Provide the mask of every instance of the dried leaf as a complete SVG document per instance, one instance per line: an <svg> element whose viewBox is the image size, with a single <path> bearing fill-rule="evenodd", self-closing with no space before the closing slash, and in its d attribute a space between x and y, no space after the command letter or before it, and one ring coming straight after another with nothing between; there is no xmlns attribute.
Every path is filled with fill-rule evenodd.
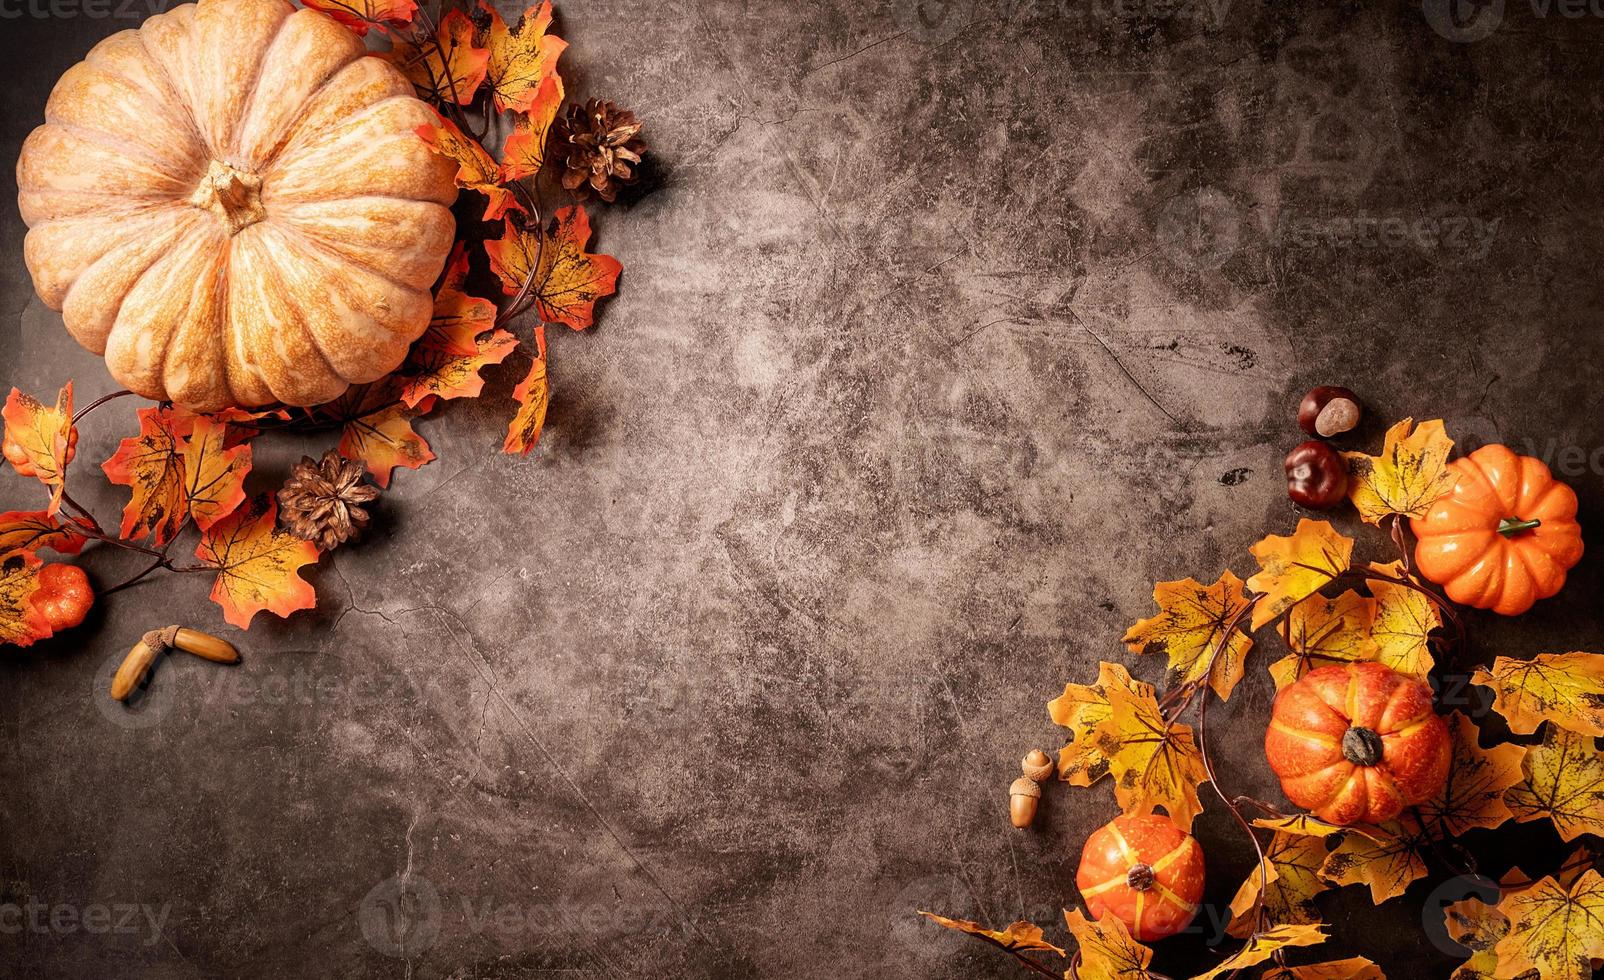
<svg viewBox="0 0 1604 980"><path fill-rule="evenodd" d="M362 461L380 487L388 487L395 467L417 469L436 458L426 441L413 428L413 422L432 409L435 399L426 396L415 408L401 404L394 382L379 382L365 386L355 386L324 409L344 424L338 451L347 458Z"/></svg>
<svg viewBox="0 0 1604 980"><path fill-rule="evenodd" d="M1093 733L1108 757L1118 804L1126 814L1144 815L1161 806L1175 824L1189 832L1195 817L1202 809L1196 788L1207 776L1189 725L1166 721L1150 687L1143 691L1116 685L1108 688L1111 715Z"/></svg>
<svg viewBox="0 0 1604 980"><path fill-rule="evenodd" d="M1265 851L1263 876L1257 867L1248 873L1230 905L1232 916L1227 933L1238 938L1245 938L1254 931L1255 921L1252 910L1263 886L1263 909L1267 922L1277 925L1303 925L1320 923L1320 916L1313 899L1331 886L1319 874L1329 852L1326 840L1320 836L1302 834L1295 831L1277 830Z"/></svg>
<svg viewBox="0 0 1604 980"><path fill-rule="evenodd" d="M1495 694L1494 708L1507 720L1511 733L1532 734L1544 720L1581 734L1604 737L1604 656L1582 651L1560 654L1542 654L1524 661L1502 656L1496 658L1491 671L1478 667L1471 682L1492 689Z"/></svg>
<svg viewBox="0 0 1604 980"><path fill-rule="evenodd" d="M284 618L296 610L313 608L317 602L313 588L297 572L301 567L318 561L317 547L276 527L277 505L272 496L264 494L204 531L195 556L220 571L210 596L223 610L226 622L246 630L255 614L264 610Z"/></svg>
<svg viewBox="0 0 1604 980"><path fill-rule="evenodd" d="M229 427L203 416L196 420L185 448L183 460L186 496L189 513L198 528L204 531L237 509L246 499L244 484L252 465L251 447L247 444L225 449Z"/></svg>
<svg viewBox="0 0 1604 980"><path fill-rule="evenodd" d="M579 330L593 324L595 301L614 292L621 265L611 256L584 252L591 233L585 208L575 205L557 209L551 228L541 233L517 229L509 220L502 239L485 243L493 271L500 277L507 295L517 295L534 268L533 294L541 321L562 323Z"/></svg>
<svg viewBox="0 0 1604 980"><path fill-rule="evenodd" d="M370 28L376 27L383 31L388 32L411 25L416 14L417 6L414 0L304 0L304 6L329 14L337 21L364 37Z"/></svg>
<svg viewBox="0 0 1604 980"><path fill-rule="evenodd" d="M1043 929L1027 921L1017 921L1000 931L991 930L973 921L949 918L921 910L917 914L925 917L941 926L992 941L1006 950L1032 950L1049 951L1064 957L1064 950L1045 941Z"/></svg>
<svg viewBox="0 0 1604 980"><path fill-rule="evenodd" d="M1121 664L1104 661L1099 663L1099 678L1093 685L1066 684L1063 694L1049 702L1048 711L1054 723L1070 729L1074 739L1060 750L1057 769L1060 779L1077 786L1090 786L1109 772L1109 760L1095 736L1099 727L1112 716L1109 691L1115 688L1144 691L1151 695L1151 686L1133 679Z"/></svg>
<svg viewBox="0 0 1604 980"><path fill-rule="evenodd" d="M0 514L0 558L5 558L17 553L34 554L41 548L49 548L61 554L77 555L88 539L81 533L83 526L75 521L62 522L45 511L12 511Z"/></svg>
<svg viewBox="0 0 1604 980"><path fill-rule="evenodd" d="M413 42L398 42L388 57L413 84L420 98L441 103L470 104L476 91L485 80L490 52L476 44L473 24L463 11L454 9L444 16L435 35Z"/></svg>
<svg viewBox="0 0 1604 980"><path fill-rule="evenodd" d="M518 115L503 147L502 162L502 178L509 181L536 175L544 165L550 132L564 96L560 79L554 73L540 84L525 113Z"/></svg>
<svg viewBox="0 0 1604 980"><path fill-rule="evenodd" d="M1428 871L1423 855L1429 844L1428 838L1418 824L1411 820L1390 821L1367 834L1348 834L1328 856L1321 870L1322 877L1341 885L1364 884L1369 887L1373 903L1378 905L1403 893L1410 883L1426 875Z"/></svg>
<svg viewBox="0 0 1604 980"><path fill-rule="evenodd" d="M1522 782L1522 763L1525 753L1521 746L1504 744L1483 750L1479 744L1479 730L1471 720L1459 712L1453 712L1449 720L1453 754L1447 781L1436 797L1420 805L1419 812L1426 827L1435 835L1448 838L1457 837L1472 829L1497 827L1512 816L1503 799L1505 790Z"/></svg>
<svg viewBox="0 0 1604 980"><path fill-rule="evenodd" d="M1282 948L1312 946L1325 942L1326 937L1320 925L1306 924L1276 926L1250 939L1245 947L1211 970L1197 976L1194 980L1208 980L1264 962Z"/></svg>
<svg viewBox="0 0 1604 980"><path fill-rule="evenodd" d="M1392 515L1423 517L1431 504L1453 487L1456 477L1446 466L1453 445L1440 420L1425 421L1411 434L1412 419L1404 419L1392 427L1385 435L1382 455L1373 457L1359 452L1342 453L1349 465L1351 478L1348 494L1364 521L1379 526L1382 520Z"/></svg>
<svg viewBox="0 0 1604 980"><path fill-rule="evenodd" d="M59 511L65 488L65 475L77 435L72 424L73 406L73 384L69 381L60 391L53 408L13 387L3 409L4 437L8 455L19 451L27 460L21 464L13 461L13 465L23 476L34 476L53 491L47 511L53 518Z"/></svg>
<svg viewBox="0 0 1604 980"><path fill-rule="evenodd" d="M101 466L111 483L130 487L133 493L123 512L120 536L131 541L150 536L158 548L175 537L189 516L184 465L185 442L179 427L187 434L198 417L190 416L181 420L170 408L155 407L138 410L140 435L122 440L116 453Z"/></svg>
<svg viewBox="0 0 1604 980"><path fill-rule="evenodd" d="M1366 584L1377 603L1371 634L1378 647L1375 659L1396 671L1424 682L1435 663L1429 647L1429 634L1442 625L1441 616L1433 602L1422 593L1405 585L1371 580ZM1387 575L1404 576L1403 563L1395 561L1389 565L1370 563L1371 570Z"/></svg>
<svg viewBox="0 0 1604 980"><path fill-rule="evenodd" d="M51 636L53 631L47 618L35 608L31 600L39 587L38 574L42 563L37 556L27 553L18 553L5 557L0 563L0 643L26 647Z"/></svg>
<svg viewBox="0 0 1604 980"><path fill-rule="evenodd" d="M1112 915L1106 915L1096 922L1090 921L1080 909L1065 910L1066 923L1076 942L1080 960L1075 972L1081 980L1146 980L1150 975L1148 970L1153 954L1151 949L1133 939L1123 921Z"/></svg>
<svg viewBox="0 0 1604 980"><path fill-rule="evenodd" d="M1541 745L1526 747L1522 767L1524 782L1505 791L1504 800L1518 822L1549 818L1564 841L1571 841L1584 832L1604 837L1604 755L1597 750L1593 737L1550 726Z"/></svg>
<svg viewBox="0 0 1604 980"><path fill-rule="evenodd" d="M1248 589L1263 596L1254 610L1252 628L1256 630L1285 612L1298 602L1317 591L1348 568L1354 541L1337 533L1329 523L1303 518L1292 536L1267 536L1250 549L1262 569L1247 581Z"/></svg>
<svg viewBox="0 0 1604 980"><path fill-rule="evenodd" d="M1604 958L1604 877L1590 868L1567 889L1549 876L1527 889L1507 894L1498 904L1498 909L1510 922L1510 930L1495 946L1501 975L1512 976L1522 970L1533 969L1545 980L1589 980L1593 975L1593 960Z"/></svg>
<svg viewBox="0 0 1604 980"><path fill-rule="evenodd" d="M490 221L501 219L511 210L522 210L514 193L503 184L500 166L480 144L465 134L450 120L440 117L437 124L419 127L417 134L437 154L458 163L455 181L458 187L479 192L487 198L483 220Z"/></svg>
<svg viewBox="0 0 1604 980"><path fill-rule="evenodd" d="M484 382L478 372L487 366L500 363L518 347L518 341L510 332L493 328L496 316L495 305L488 300L467 295L456 285L466 274L467 254L459 250L447 272L446 281L436 298L433 318L425 334L413 348L402 370L403 382L399 398L409 410L428 397L447 399L480 396Z"/></svg>
<svg viewBox="0 0 1604 980"><path fill-rule="evenodd" d="M1156 583L1153 596L1161 612L1155 616L1138 622L1128 630L1122 640L1133 653L1164 654L1181 683L1191 683L1207 676L1209 685L1222 700L1227 700L1244 673L1245 659L1253 643L1251 635L1240 629L1234 630L1228 642L1222 644L1227 626L1237 619L1249 602L1240 579L1227 569L1210 587L1191 579Z"/></svg>
<svg viewBox="0 0 1604 980"><path fill-rule="evenodd" d="M1375 659L1378 647L1370 635L1376 611L1376 601L1350 590L1333 599L1313 595L1293 606L1281 627L1281 634L1291 653L1268 667L1278 690L1290 685L1309 671L1323 666Z"/></svg>
<svg viewBox="0 0 1604 980"><path fill-rule="evenodd" d="M537 443L543 430L550 397L544 329L543 324L535 330L538 352L529 373L514 389L513 396L519 407L510 423L503 447L505 453L527 455Z"/></svg>
<svg viewBox="0 0 1604 980"><path fill-rule="evenodd" d="M488 26L481 36L481 42L488 47L487 75L498 111L529 112L537 99L537 92L544 83L557 79L555 99L559 104L563 96L560 80L556 74L556 64L568 42L547 33L553 16L550 0L528 8L516 26L510 29L496 9L480 0L479 8L488 16Z"/></svg>

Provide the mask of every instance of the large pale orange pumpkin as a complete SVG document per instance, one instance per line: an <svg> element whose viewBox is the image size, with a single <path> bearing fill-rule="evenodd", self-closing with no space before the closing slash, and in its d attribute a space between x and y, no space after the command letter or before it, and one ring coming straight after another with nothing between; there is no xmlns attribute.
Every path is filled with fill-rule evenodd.
<svg viewBox="0 0 1604 980"><path fill-rule="evenodd" d="M111 375L140 395L205 411L278 402L306 406L335 398L351 384L372 381L394 370L431 319L430 291L453 240L454 166L433 154L415 132L436 118L395 68L368 54L361 40L326 15L279 0L205 0L173 9L103 41L59 80L46 106L46 122L28 137L18 164L19 206L30 227L24 254L38 293L84 347L104 355Z"/></svg>

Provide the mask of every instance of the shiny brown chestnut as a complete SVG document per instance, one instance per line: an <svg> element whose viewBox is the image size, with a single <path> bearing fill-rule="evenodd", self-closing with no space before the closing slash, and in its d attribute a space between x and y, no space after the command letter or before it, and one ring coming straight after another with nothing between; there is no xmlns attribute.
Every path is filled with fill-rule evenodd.
<svg viewBox="0 0 1604 980"><path fill-rule="evenodd" d="M1298 425L1308 434L1328 438L1352 430L1359 423L1361 412L1358 398L1350 389L1338 386L1319 386L1308 392L1300 403L1298 411Z"/></svg>
<svg viewBox="0 0 1604 980"><path fill-rule="evenodd" d="M1296 503L1307 508L1323 510L1337 506L1347 495L1349 474L1346 462L1339 453L1328 444L1319 440L1309 440L1298 445L1285 458L1284 466L1288 482L1288 495Z"/></svg>

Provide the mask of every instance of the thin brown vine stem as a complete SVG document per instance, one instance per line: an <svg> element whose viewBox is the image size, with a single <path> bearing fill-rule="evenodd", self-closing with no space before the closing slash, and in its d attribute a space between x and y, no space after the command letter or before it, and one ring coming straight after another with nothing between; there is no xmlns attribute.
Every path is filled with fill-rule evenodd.
<svg viewBox="0 0 1604 980"><path fill-rule="evenodd" d="M1411 558L1404 535L1402 523L1403 514L1393 514L1392 518L1390 532L1392 540L1399 550L1401 564L1405 574L1409 576L1413 574Z"/></svg>
<svg viewBox="0 0 1604 980"><path fill-rule="evenodd" d="M159 569L169 567L166 559L158 559L141 571L117 584L102 590L98 593L102 598L123 590L141 581Z"/></svg>
<svg viewBox="0 0 1604 980"><path fill-rule="evenodd" d="M1404 587L1423 595L1432 602L1454 629L1454 647L1457 652L1465 648L1468 638L1467 631L1462 618L1452 603L1432 590L1406 576L1392 576L1366 569L1350 568L1339 574L1337 578L1358 578L1364 580L1380 581Z"/></svg>
<svg viewBox="0 0 1604 980"><path fill-rule="evenodd" d="M71 424L76 425L85 417L96 409L109 402L123 397L134 395L132 391L124 389L104 395L78 411L72 418Z"/></svg>
<svg viewBox="0 0 1604 980"><path fill-rule="evenodd" d="M1249 940L1258 935L1265 925L1264 897L1269 885L1265 854L1261 842L1255 830L1232 798L1227 797L1219 782L1207 744L1207 708L1210 701L1206 697L1199 702L1197 717L1196 743L1210 785L1252 843L1257 857L1257 870L1261 884L1251 911L1254 928Z"/></svg>

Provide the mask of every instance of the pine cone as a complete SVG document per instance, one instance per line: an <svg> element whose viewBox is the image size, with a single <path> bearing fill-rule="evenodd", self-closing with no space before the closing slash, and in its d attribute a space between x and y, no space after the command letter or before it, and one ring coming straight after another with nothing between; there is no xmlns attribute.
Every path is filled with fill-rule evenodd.
<svg viewBox="0 0 1604 980"><path fill-rule="evenodd" d="M371 517L363 507L379 498L380 489L364 482L363 464L344 458L336 449L329 449L318 462L306 456L295 466L289 479L278 493L280 521L291 534L313 542L326 552L355 537L368 526Z"/></svg>
<svg viewBox="0 0 1604 980"><path fill-rule="evenodd" d="M574 103L558 121L555 137L559 163L563 166L562 185L583 201L593 192L604 201L614 202L620 185L631 182L636 176L633 165L640 163L647 146L639 136L642 126L633 113L605 100L590 100L583 106Z"/></svg>

